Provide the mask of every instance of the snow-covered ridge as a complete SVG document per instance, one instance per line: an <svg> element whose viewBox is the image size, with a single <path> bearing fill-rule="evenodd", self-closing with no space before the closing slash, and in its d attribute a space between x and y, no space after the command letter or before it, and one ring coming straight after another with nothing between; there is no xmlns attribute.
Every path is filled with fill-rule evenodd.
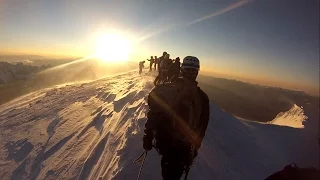
<svg viewBox="0 0 320 180"><path fill-rule="evenodd" d="M295 104L294 104L292 108L290 110L286 112L282 112L277 115L276 118L269 122L269 123L277 125L286 126L297 128L302 128L304 127L303 123L308 117L304 114L303 107L300 107Z"/></svg>
<svg viewBox="0 0 320 180"><path fill-rule="evenodd" d="M153 87L154 75L147 73L141 76L136 72L131 72L85 83L77 83L41 90L18 98L0 106L0 178L5 179L127 179L136 179L139 168L140 167L132 161L143 152L142 145L143 128L146 120L147 105L145 99L148 93ZM242 179L262 179L281 168L288 163L295 162L302 166L317 166L317 156L316 137L304 135L304 129L245 121L237 119L213 104L211 104L211 116L206 135L198 156L189 174L189 179L219 179L223 180ZM151 150L146 160L141 178L145 180L154 179L161 179L160 166L160 158L155 150ZM293 115L288 114L287 120Z"/></svg>

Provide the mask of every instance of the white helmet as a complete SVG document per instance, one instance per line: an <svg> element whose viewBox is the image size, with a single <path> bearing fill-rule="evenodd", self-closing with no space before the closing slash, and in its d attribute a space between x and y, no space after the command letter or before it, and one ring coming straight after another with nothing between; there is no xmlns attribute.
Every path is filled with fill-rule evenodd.
<svg viewBox="0 0 320 180"><path fill-rule="evenodd" d="M199 71L200 67L199 59L197 57L191 56L186 56L183 60L181 67L183 69L197 69L195 70Z"/></svg>
<svg viewBox="0 0 320 180"><path fill-rule="evenodd" d="M183 60L181 67L181 75L186 78L195 80L198 74L200 67L199 59L193 56L186 56Z"/></svg>

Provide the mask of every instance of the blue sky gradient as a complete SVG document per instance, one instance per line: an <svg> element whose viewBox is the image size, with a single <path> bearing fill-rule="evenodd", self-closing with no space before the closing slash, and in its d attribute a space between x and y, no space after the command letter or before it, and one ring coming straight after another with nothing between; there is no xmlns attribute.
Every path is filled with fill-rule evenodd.
<svg viewBox="0 0 320 180"><path fill-rule="evenodd" d="M200 0L196 1L186 0L147 0L81 1L70 0L66 1L58 0L53 1L39 0L24 1L20 0L5 0L0 2L0 51L20 52L43 52L53 54L86 56L94 51L93 35L101 30L116 29L138 40L132 58L136 60L154 55L160 55L165 50L170 53L171 57L193 55L199 57L202 69L211 72L218 72L226 75L231 74L238 77L284 82L310 88L319 89L319 0ZM220 11L217 16L204 18Z"/></svg>

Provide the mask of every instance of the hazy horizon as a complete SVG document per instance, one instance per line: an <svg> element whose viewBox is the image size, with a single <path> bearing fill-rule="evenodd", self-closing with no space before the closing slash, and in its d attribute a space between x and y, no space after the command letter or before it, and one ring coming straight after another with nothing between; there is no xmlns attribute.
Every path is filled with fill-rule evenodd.
<svg viewBox="0 0 320 180"><path fill-rule="evenodd" d="M280 88L297 91L302 91L310 95L319 97L319 89L313 89L312 87L308 86L298 86L294 84L291 84L287 82L282 82L276 81L276 82L264 79L259 79L252 77L240 77L236 75L220 73L221 72L208 71L205 69L200 71L200 75L213 77L216 78L221 78L231 80L235 80L251 84L257 84L257 85ZM65 59L70 61L74 61L78 60L74 57L66 56L55 56L36 54L11 54L7 53L9 54L5 54L5 56L16 56L20 57L27 56L33 56L37 57L38 56L42 58L40 59L34 59L37 61L46 61L46 58L50 58L49 59L54 61L56 59L63 60ZM7 61L3 61L6 62L20 62L17 60L9 60ZM32 59L29 64L27 65L32 65ZM0 56L3 55L0 52ZM25 60L19 60L22 62ZM0 58L0 62L2 61ZM81 59L80 57L77 58Z"/></svg>

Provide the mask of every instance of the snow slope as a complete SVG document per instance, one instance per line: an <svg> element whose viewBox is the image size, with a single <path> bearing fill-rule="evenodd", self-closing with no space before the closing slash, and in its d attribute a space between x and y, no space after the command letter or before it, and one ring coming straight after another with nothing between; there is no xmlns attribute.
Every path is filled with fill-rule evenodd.
<svg viewBox="0 0 320 180"><path fill-rule="evenodd" d="M90 82L70 84L42 90L20 97L10 102L0 106L0 179L129 179L136 179L139 168L139 164L134 164L133 160L143 152L141 139L143 135L143 129L146 118L147 105L145 99L148 93L153 87L154 75L146 73L140 77L135 71L126 73ZM280 169L286 164L294 162L301 166L316 166L318 157L317 153L316 136L311 136L302 129L276 125L258 123L237 119L211 103L211 116L206 135L195 164L191 170L189 179L263 179L271 173ZM161 179L160 170L160 158L154 149L148 154L141 178L145 180L152 179ZM286 120L289 121L292 114L288 113Z"/></svg>

